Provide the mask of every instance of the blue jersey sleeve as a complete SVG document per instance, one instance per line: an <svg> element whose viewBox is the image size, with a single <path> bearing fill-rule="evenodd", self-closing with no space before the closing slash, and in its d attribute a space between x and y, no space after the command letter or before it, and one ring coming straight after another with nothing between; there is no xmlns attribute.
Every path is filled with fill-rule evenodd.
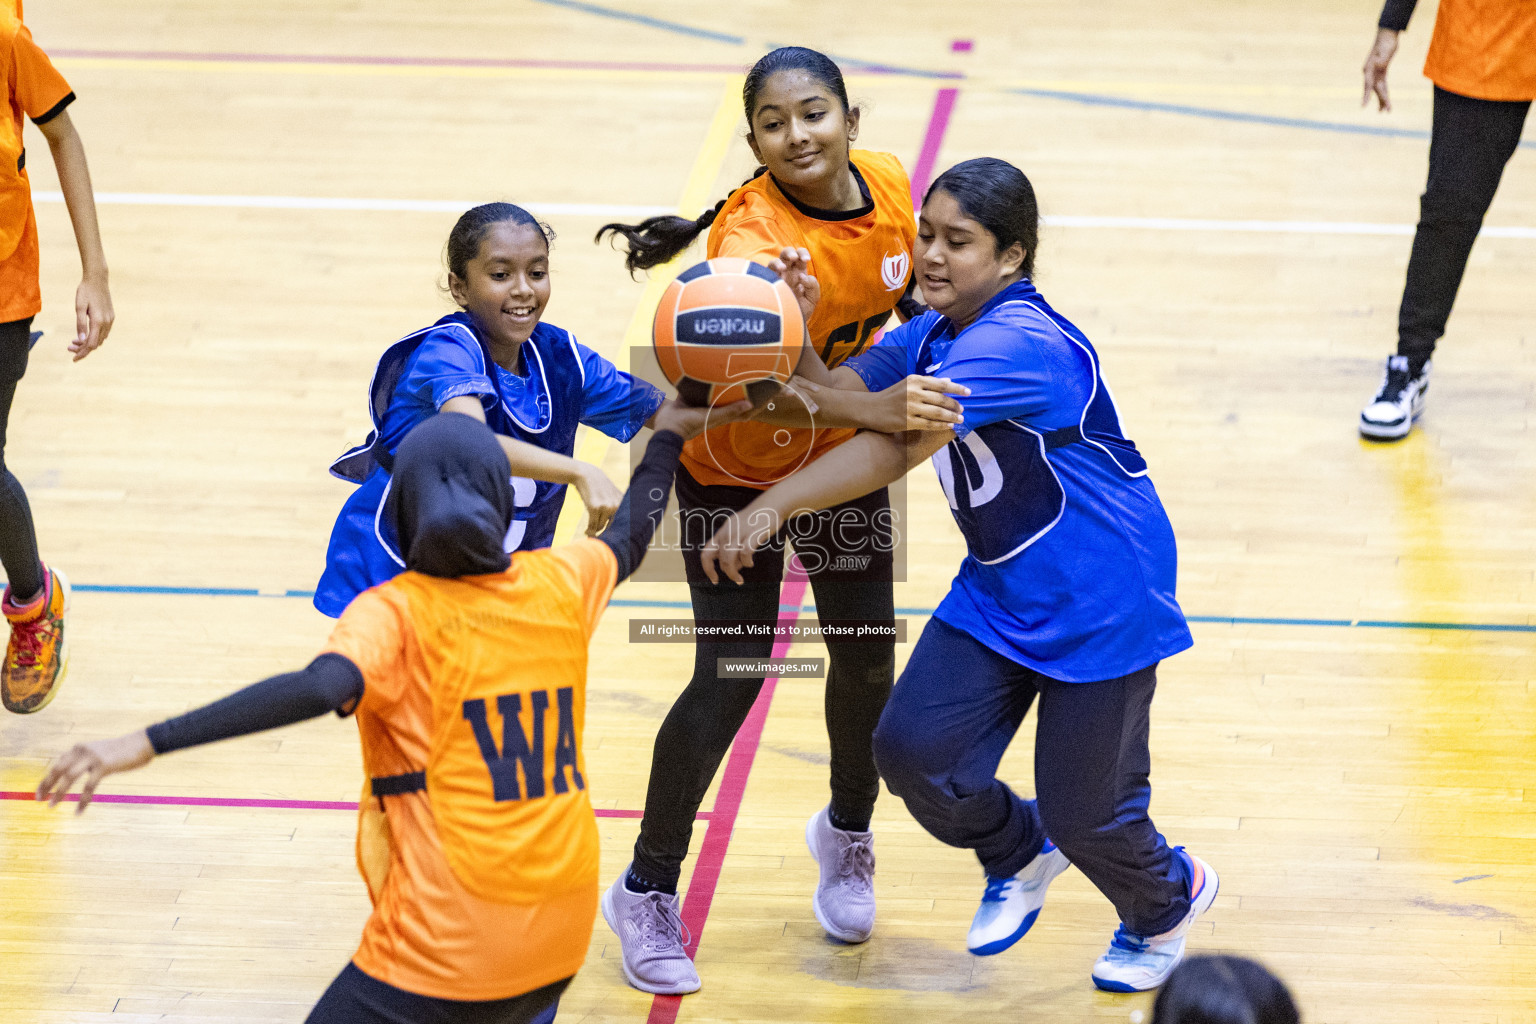
<svg viewBox="0 0 1536 1024"><path fill-rule="evenodd" d="M452 325L433 332L423 340L414 354L397 390L436 410L452 398L468 395L493 397L496 393L480 344L466 328Z"/></svg>
<svg viewBox="0 0 1536 1024"><path fill-rule="evenodd" d="M617 440L626 442L633 438L666 398L659 389L620 370L609 361L583 345L575 343L583 374L583 401L580 422L596 429Z"/></svg>
<svg viewBox="0 0 1536 1024"><path fill-rule="evenodd" d="M844 361L841 365L852 369L864 382L870 392L881 391L901 381L915 370L916 351L926 331L917 325L925 322L931 324L931 318L924 316L908 322L885 332L877 342L862 354Z"/></svg>
<svg viewBox="0 0 1536 1024"><path fill-rule="evenodd" d="M979 427L1009 419L1030 419L1048 411L1053 403L1051 370L1038 345L1016 325L983 320L962 332L939 363L931 370L930 375L948 379L969 389L969 396L956 396L962 406L963 422L955 427L956 435L962 438Z"/></svg>

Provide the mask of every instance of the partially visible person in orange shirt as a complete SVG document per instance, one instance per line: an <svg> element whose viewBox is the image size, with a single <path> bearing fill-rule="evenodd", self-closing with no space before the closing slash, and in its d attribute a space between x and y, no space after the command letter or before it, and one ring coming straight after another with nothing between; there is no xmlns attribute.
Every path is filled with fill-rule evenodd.
<svg viewBox="0 0 1536 1024"><path fill-rule="evenodd" d="M397 450L391 495L384 509L400 539L409 570L357 596L341 616L324 651L305 670L268 679L203 708L119 738L78 745L52 764L37 793L55 805L81 780L80 811L109 774L142 766L158 754L336 712L357 717L367 781L360 807L357 858L374 904L357 953L310 1013L309 1024L527 1024L552 1020L559 997L585 958L598 903L599 846L582 747L588 643L615 586L638 566L667 502L683 441L702 430L707 414L727 422L751 410L746 401L713 411L681 407L674 399L656 412L655 431L624 500L604 534L556 548L506 553L503 541L515 514L510 464L491 428L464 413L439 413L414 429Z"/></svg>
<svg viewBox="0 0 1536 1024"><path fill-rule="evenodd" d="M1536 0L1441 0L1423 73L1434 82L1433 119L1428 175L1400 308L1397 353L1388 358L1381 387L1360 415L1360 434L1373 440L1392 441L1406 437L1423 410L1434 348L1445 330L1468 258L1507 162L1518 147L1531 100L1536 99ZM1377 38L1364 66L1364 104L1374 93L1383 112L1391 109L1386 77L1401 32L1406 29L1417 0L1387 0L1380 19Z"/></svg>
<svg viewBox="0 0 1536 1024"><path fill-rule="evenodd" d="M36 713L53 699L68 667L64 617L70 595L66 576L40 562L31 510L21 484L3 463L6 426L15 390L26 369L30 348L38 336L31 331L33 318L41 311L38 236L23 145L23 116L30 117L48 141L81 254L83 276L75 297L76 332L68 347L77 362L107 339L114 317L85 152L66 109L76 97L21 21L21 4L0 6L0 79L4 79L7 110L0 120L0 556L8 581L0 607L11 628L0 678L0 702L13 713Z"/></svg>

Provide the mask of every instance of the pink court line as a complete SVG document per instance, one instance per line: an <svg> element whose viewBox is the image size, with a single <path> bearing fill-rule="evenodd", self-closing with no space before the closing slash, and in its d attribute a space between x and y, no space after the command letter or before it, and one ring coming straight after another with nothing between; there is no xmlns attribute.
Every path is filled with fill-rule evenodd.
<svg viewBox="0 0 1536 1024"><path fill-rule="evenodd" d="M332 801L250 798L125 794L99 794L92 798L92 803L195 807L248 808L357 811L357 801ZM595 808L596 817L638 819L644 814L641 810ZM35 793L23 791L0 791L0 801L36 801ZM705 820L712 818L713 812L701 811L695 817ZM80 795L72 793L64 798L66 802L78 802Z"/></svg>
<svg viewBox="0 0 1536 1024"><path fill-rule="evenodd" d="M728 757L706 832L681 910L681 917L691 937L686 950L690 958L695 955L708 917L722 867L776 688L777 677L766 678L758 697L737 735ZM807 578L797 558L792 558L782 586L780 605L797 609L780 615L779 626L793 626L797 621L807 586ZM682 996L655 996L646 1024L674 1024L680 1008ZM770 657L784 658L791 641L775 641Z"/></svg>
<svg viewBox="0 0 1536 1024"><path fill-rule="evenodd" d="M937 90L933 108L919 155L911 176L912 200L914 210L921 208L923 198L932 180L938 156L955 104L958 92L956 88L948 87Z"/></svg>
<svg viewBox="0 0 1536 1024"><path fill-rule="evenodd" d="M311 54L72 49L50 50L51 55L58 58L103 59L150 62L159 61L286 64L511 69L593 70L661 72L672 71L734 73L741 72L744 66L739 64L707 64L648 62L621 62L525 59L430 57Z"/></svg>

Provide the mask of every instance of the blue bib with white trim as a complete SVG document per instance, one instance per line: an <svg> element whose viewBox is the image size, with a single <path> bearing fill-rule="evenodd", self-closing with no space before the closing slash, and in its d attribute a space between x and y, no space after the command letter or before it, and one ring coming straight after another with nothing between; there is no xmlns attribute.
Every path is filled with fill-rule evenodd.
<svg viewBox="0 0 1536 1024"><path fill-rule="evenodd" d="M583 410L585 375L581 354L573 338L562 329L541 322L521 348L524 376L497 366L466 313L455 313L391 345L381 356L369 387L369 406L373 429L365 441L344 453L331 466L332 475L360 484L343 505L330 540L325 571L316 587L315 606L324 613L337 617L356 594L390 578L405 569L393 528L382 514L395 450L410 430L454 396L478 396L492 431L570 457ZM567 485L512 477L516 512L505 542L508 552L546 547L552 543Z"/></svg>
<svg viewBox="0 0 1536 1024"><path fill-rule="evenodd" d="M1112 395L1101 375L1098 355L1081 331L1049 307L1027 279L1002 290L963 331L931 312L887 334L881 345L906 348L904 364L875 350L852 366L869 384L885 386L901 370L952 379L972 392L959 399L965 416L953 440L931 459L968 551L949 593L934 614L1005 656L1063 682L1086 682L1125 676L1189 646L1192 641L1175 596L1177 556L1173 532L1138 449L1124 434Z"/></svg>

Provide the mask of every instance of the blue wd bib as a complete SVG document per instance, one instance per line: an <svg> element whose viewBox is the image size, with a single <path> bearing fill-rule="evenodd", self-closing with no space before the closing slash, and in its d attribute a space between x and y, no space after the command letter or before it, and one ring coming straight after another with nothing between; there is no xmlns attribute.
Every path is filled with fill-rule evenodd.
<svg viewBox="0 0 1536 1024"><path fill-rule="evenodd" d="M325 572L316 588L315 607L337 617L356 594L404 571L393 527L382 514L394 452L409 431L454 397L477 396L493 432L571 457L578 426L584 422L623 442L631 439L664 399L659 390L620 371L559 328L541 322L521 348L523 376L496 365L467 313L454 313L390 346L380 358L368 391L373 429L364 443L347 451L331 465L332 474L361 485L345 502L332 533ZM512 477L516 514L505 541L508 552L546 547L552 543L567 485Z"/></svg>

